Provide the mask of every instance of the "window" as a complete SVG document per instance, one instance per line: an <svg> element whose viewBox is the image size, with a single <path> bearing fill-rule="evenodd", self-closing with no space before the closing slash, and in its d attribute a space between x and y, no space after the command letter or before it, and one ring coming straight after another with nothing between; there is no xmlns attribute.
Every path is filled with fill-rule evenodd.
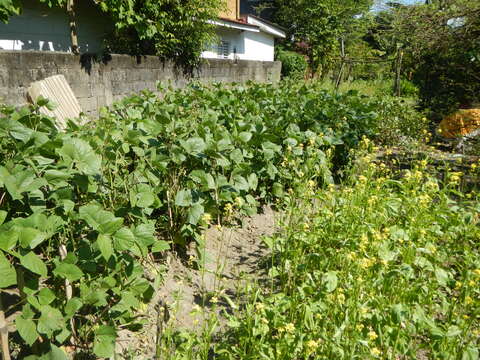
<svg viewBox="0 0 480 360"><path fill-rule="evenodd" d="M218 45L217 50L218 58L221 58L226 59L229 57L230 53L230 43L229 41L221 40Z"/></svg>

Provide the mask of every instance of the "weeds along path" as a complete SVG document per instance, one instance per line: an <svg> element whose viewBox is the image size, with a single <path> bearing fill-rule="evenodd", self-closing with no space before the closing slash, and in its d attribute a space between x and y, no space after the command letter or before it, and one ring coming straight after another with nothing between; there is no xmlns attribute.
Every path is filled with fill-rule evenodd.
<svg viewBox="0 0 480 360"><path fill-rule="evenodd" d="M207 257L203 268L196 270L175 256L171 256L167 259L165 276L163 284L143 315L148 323L140 333L135 333L125 330L120 332L115 352L125 359L152 359L155 354L158 335L161 335L164 348L172 348L171 344L167 344L175 334L183 331L190 332L202 332L207 326L206 321L215 312L220 323L216 325L216 332L221 332L225 318L221 315L225 312L229 313L241 303L245 288L261 281L267 276L262 266L262 259L268 255L268 250L262 242L262 237L273 235L275 227L275 213L271 208L265 207L262 213L244 219L242 227L212 227L205 232L206 246L205 250ZM167 309L167 315L158 312ZM164 353L161 358L168 358L168 354Z"/></svg>

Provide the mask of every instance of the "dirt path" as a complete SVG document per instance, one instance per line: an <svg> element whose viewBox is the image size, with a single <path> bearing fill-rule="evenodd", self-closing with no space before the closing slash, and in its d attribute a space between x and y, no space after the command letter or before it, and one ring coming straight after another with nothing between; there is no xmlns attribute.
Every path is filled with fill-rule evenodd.
<svg viewBox="0 0 480 360"><path fill-rule="evenodd" d="M263 213L244 220L242 227L234 228L210 228L205 234L207 259L203 269L195 270L185 265L177 258L172 256L167 259L166 271L162 285L145 313L147 324L141 332L135 333L124 330L120 332L117 344L116 351L120 358L127 359L152 359L155 352L155 345L159 325L163 330L166 326L179 330L199 331L203 326L202 317L194 314L194 309L201 308L205 314L211 312L212 301L216 303L215 307L218 314L232 310L228 298L235 304L239 301L245 284L253 282L265 275L260 265L261 261L269 252L262 242L262 236L268 236L273 234L275 225L274 212L269 208L265 208ZM166 307L169 320L166 324L162 321L158 322L158 308Z"/></svg>

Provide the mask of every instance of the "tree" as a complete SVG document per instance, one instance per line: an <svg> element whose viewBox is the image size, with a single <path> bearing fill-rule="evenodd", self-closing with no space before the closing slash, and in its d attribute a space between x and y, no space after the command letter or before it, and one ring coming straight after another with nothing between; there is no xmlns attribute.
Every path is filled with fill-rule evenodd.
<svg viewBox="0 0 480 360"><path fill-rule="evenodd" d="M287 29L288 40L293 44L300 45L308 58L310 68L313 74L319 71L325 74L332 62L333 57L337 56L338 41L341 36L350 23L355 20L355 16L359 16L369 10L373 0L346 0L342 1L326 0L276 0L274 4L274 20Z"/></svg>

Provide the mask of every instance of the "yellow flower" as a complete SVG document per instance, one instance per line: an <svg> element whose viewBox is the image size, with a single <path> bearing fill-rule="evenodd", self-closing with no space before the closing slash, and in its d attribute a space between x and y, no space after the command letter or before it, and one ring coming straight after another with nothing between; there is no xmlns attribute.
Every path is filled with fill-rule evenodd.
<svg viewBox="0 0 480 360"><path fill-rule="evenodd" d="M309 180L308 182L308 186L311 188L313 188L315 186L315 182L313 180Z"/></svg>
<svg viewBox="0 0 480 360"><path fill-rule="evenodd" d="M473 272L475 275L480 277L480 269L477 269L473 270Z"/></svg>
<svg viewBox="0 0 480 360"><path fill-rule="evenodd" d="M376 340L378 337L378 336L375 331L371 330L373 331L369 331L368 334L368 338L372 341Z"/></svg>
<svg viewBox="0 0 480 360"><path fill-rule="evenodd" d="M340 305L344 304L345 300L345 295L342 293L341 293L337 295L337 300Z"/></svg>
<svg viewBox="0 0 480 360"><path fill-rule="evenodd" d="M293 323L288 323L285 327L285 331L289 333L293 333L295 329L295 327Z"/></svg>
<svg viewBox="0 0 480 360"><path fill-rule="evenodd" d="M269 323L267 319L265 318L261 318L261 322L266 325L270 324Z"/></svg>
<svg viewBox="0 0 480 360"><path fill-rule="evenodd" d="M367 178L365 176L361 175L360 174L359 178L358 178L361 183L363 183L367 181Z"/></svg>
<svg viewBox="0 0 480 360"><path fill-rule="evenodd" d="M364 328L364 325L362 324L357 324L356 327L357 331L361 332Z"/></svg>
<svg viewBox="0 0 480 360"><path fill-rule="evenodd" d="M319 345L319 343L318 341L310 340L308 342L307 340L306 346L309 353L316 351Z"/></svg>
<svg viewBox="0 0 480 360"><path fill-rule="evenodd" d="M255 307L257 311L261 311L265 309L265 305L262 303L256 303Z"/></svg>
<svg viewBox="0 0 480 360"><path fill-rule="evenodd" d="M236 206L240 207L242 206L244 202L242 198L240 197L236 197L234 201L236 205Z"/></svg>
<svg viewBox="0 0 480 360"><path fill-rule="evenodd" d="M207 213L204 213L202 216L201 221L207 224L209 224L211 222L212 218L211 214Z"/></svg>
<svg viewBox="0 0 480 360"><path fill-rule="evenodd" d="M477 168L477 164L473 163L472 165L471 163L471 169L474 170Z"/></svg>
<svg viewBox="0 0 480 360"><path fill-rule="evenodd" d="M215 296L211 298L210 301L213 305L214 304L218 303L219 300L218 297Z"/></svg>
<svg viewBox="0 0 480 360"><path fill-rule="evenodd" d="M473 299L469 296L466 296L465 299L465 304L468 305L472 304L473 303Z"/></svg>
<svg viewBox="0 0 480 360"><path fill-rule="evenodd" d="M375 347L371 349L371 354L376 357L380 355L381 353L381 351L377 348Z"/></svg>

